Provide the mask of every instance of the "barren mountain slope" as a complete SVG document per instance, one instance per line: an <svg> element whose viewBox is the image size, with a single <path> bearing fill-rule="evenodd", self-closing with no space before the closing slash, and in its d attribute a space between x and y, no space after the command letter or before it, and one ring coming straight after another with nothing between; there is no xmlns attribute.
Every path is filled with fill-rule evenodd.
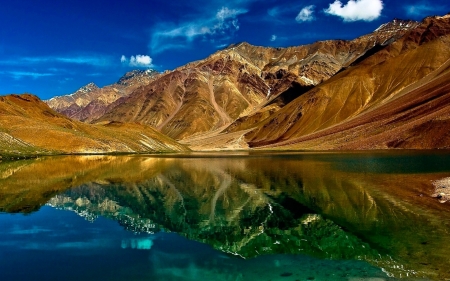
<svg viewBox="0 0 450 281"><path fill-rule="evenodd" d="M187 151L186 147L163 135L148 126L136 124L125 124L118 122L107 122L103 124L91 125L72 120L52 110L35 96L27 94L21 95L10 95L0 97L0 155L13 154L71 153L99 153L122 152L148 152L171 151Z"/></svg>
<svg viewBox="0 0 450 281"><path fill-rule="evenodd" d="M297 149L376 148L397 147L402 146L420 148L446 147L445 143L432 143L425 141L421 144L407 145L402 139L397 142L389 141L387 130L394 126L387 120L401 114L403 121L395 121L395 126L405 126L414 122L414 127L402 127L410 132L403 137L408 139L421 128L426 130L419 135L425 138L435 138L432 133L434 126L419 127L420 123L443 118L446 114L434 101L448 94L446 85L450 82L445 71L450 57L450 15L442 17L431 17L424 20L421 25L410 31L402 38L371 55L296 99L279 111L257 125L256 129L246 135L247 139L251 147L269 146L269 147L289 144ZM353 129L353 145L346 145L348 132L342 130L372 122L376 115L385 112L383 116L385 123L379 123L368 131ZM371 142L367 138L384 131L385 136ZM411 114L425 104L428 108L427 112L422 110L420 114ZM323 138L326 135L342 132L338 141L336 135ZM409 103L411 107L399 107L403 103ZM428 99L422 100L425 94L430 95ZM364 121L354 123L357 117ZM444 102L441 106L448 106ZM428 134L423 134L428 129Z"/></svg>
<svg viewBox="0 0 450 281"><path fill-rule="evenodd" d="M246 43L237 44L218 52L203 60L191 63L159 77L148 85L137 90L127 97L120 98L107 109L107 113L97 121L109 120L138 122L154 126L171 137L190 143L195 139L217 135L238 119L250 117L259 122L259 118L253 117L263 108L263 117L273 114L293 99L320 83L327 80L341 70L359 59L372 49L400 37L418 23L409 21L400 21L391 23L370 34L351 41L338 40L318 42L310 45L286 48L268 48L252 46ZM276 98L289 89L296 89L288 94ZM270 103L270 108L263 107ZM243 129L249 128L246 124Z"/></svg>
<svg viewBox="0 0 450 281"><path fill-rule="evenodd" d="M148 70L138 70L130 71L120 78L118 82L111 85L100 88L93 83L84 86L72 94L55 97L49 100L45 101L51 108L73 119L88 122L98 118L104 114L107 107L112 103L121 97L128 95L139 87L148 84L159 75L156 71L150 69Z"/></svg>
<svg viewBox="0 0 450 281"><path fill-rule="evenodd" d="M344 149L348 150L361 149L375 149L398 148L416 149L433 148L450 148L450 61L446 62L442 67L406 89L395 99L376 108L331 128L313 134L276 144L285 148Z"/></svg>

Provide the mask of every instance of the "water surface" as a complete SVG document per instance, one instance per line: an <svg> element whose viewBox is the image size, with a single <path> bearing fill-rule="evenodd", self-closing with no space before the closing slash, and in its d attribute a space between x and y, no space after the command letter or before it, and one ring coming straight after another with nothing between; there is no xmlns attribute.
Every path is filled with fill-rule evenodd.
<svg viewBox="0 0 450 281"><path fill-rule="evenodd" d="M251 153L148 156L62 156L0 163L0 275L1 280L285 280L450 280L449 205L440 203L430 196L433 192L432 181L450 176L450 154L443 152L404 152L305 153Z"/></svg>

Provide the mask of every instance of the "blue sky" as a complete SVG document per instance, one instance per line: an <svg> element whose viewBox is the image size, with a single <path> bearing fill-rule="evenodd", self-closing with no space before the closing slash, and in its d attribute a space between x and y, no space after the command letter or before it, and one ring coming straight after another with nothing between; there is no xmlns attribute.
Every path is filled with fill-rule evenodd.
<svg viewBox="0 0 450 281"><path fill-rule="evenodd" d="M389 0L327 0L313 1L293 0L289 1L275 0L220 0L178 1L162 0L140 1L73 0L57 1L22 0L18 1L1 1L0 14L0 94L20 93L27 92L35 94L44 100L56 95L69 94L90 82L102 86L114 83L126 72L135 69L153 68L159 71L170 70L194 60L202 59L230 44L245 41L255 45L281 47L307 44L326 39L352 39L375 30L378 26L395 18L420 20L429 15L443 15L450 12L450 2L446 0L413 0L409 1Z"/></svg>

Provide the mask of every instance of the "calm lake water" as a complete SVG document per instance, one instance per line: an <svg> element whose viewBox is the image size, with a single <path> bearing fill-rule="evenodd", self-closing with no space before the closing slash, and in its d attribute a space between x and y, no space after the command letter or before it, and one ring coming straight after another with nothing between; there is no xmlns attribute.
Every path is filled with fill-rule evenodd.
<svg viewBox="0 0 450 281"><path fill-rule="evenodd" d="M430 196L434 190L432 181L450 177L450 152L384 152L346 153L237 153L145 156L60 156L0 163L0 280L305 280L450 280L450 203L442 203Z"/></svg>

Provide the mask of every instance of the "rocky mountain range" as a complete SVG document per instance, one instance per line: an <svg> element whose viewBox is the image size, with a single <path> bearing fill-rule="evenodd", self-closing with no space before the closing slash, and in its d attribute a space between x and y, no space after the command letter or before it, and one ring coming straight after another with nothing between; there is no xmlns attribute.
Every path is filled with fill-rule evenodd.
<svg viewBox="0 0 450 281"><path fill-rule="evenodd" d="M448 119L450 86L450 47L450 15L442 17L428 17L420 24L407 32L400 38L374 52L293 101L267 119L262 121L255 130L246 134L246 139L251 147L270 146L309 149L363 149L386 148L445 148L449 146L450 140L446 132L450 124Z"/></svg>
<svg viewBox="0 0 450 281"><path fill-rule="evenodd" d="M156 78L159 73L151 69L146 70L136 70L128 72L115 83L111 85L100 88L92 82L82 87L72 94L55 97L45 101L49 106L58 112L63 114L72 119L89 122L103 115L109 105L118 99L129 94L141 86L148 84Z"/></svg>
<svg viewBox="0 0 450 281"><path fill-rule="evenodd" d="M319 42L310 45L286 48L269 48L253 46L247 43L236 44L218 52L203 60L188 64L162 76L148 85L134 92L129 96L118 101L115 106L98 120L115 120L144 123L155 127L163 133L193 146L200 140L207 138L226 135L239 131L231 140L227 140L223 147L240 148L248 146L238 140L249 129L253 129L258 122L272 117L274 113L303 94L332 77L340 71L356 62L382 46L396 40L419 24L415 22L396 20L369 34L350 41L334 40ZM213 142L215 146L222 141L215 138Z"/></svg>
<svg viewBox="0 0 450 281"><path fill-rule="evenodd" d="M159 132L195 150L266 149L291 149L326 150L330 149L447 148L450 143L449 128L450 60L450 15L426 17L422 22L400 20L396 19L381 26L372 33L350 40L332 40L316 42L309 45L285 48L258 47L245 43L234 44L203 59L161 74L151 70L132 71L124 75L117 83L101 88L91 83L72 94L53 98L45 102L52 108L70 118L94 124L108 124L112 122L135 123L152 127Z"/></svg>

